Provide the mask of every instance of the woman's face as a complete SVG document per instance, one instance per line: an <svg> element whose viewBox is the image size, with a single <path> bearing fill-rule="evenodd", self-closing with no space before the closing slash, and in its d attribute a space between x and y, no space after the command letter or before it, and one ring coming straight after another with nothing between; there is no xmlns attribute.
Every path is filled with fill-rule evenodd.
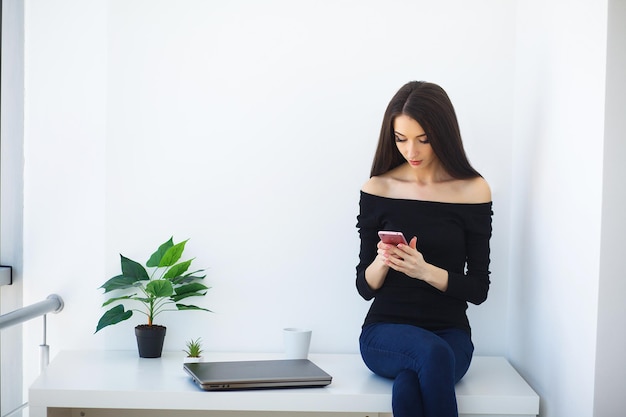
<svg viewBox="0 0 626 417"><path fill-rule="evenodd" d="M394 128L395 140L397 148L412 168L422 168L430 166L437 160L424 130L418 122L409 116L403 114L396 117L393 124Z"/></svg>

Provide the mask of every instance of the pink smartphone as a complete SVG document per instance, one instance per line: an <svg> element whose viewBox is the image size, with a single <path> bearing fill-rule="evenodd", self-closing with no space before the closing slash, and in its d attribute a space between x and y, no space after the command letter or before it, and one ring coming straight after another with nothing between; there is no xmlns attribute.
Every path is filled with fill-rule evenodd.
<svg viewBox="0 0 626 417"><path fill-rule="evenodd" d="M388 244L397 245L401 243L407 245L408 244L405 238L401 232L389 231L379 231L378 234L382 242Z"/></svg>

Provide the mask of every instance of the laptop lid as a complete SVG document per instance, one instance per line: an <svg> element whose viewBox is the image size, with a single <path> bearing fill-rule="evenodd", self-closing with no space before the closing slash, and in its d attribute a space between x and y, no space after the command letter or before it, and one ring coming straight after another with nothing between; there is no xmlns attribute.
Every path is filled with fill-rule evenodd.
<svg viewBox="0 0 626 417"><path fill-rule="evenodd" d="M246 389L273 388L316 387L322 387L331 383L332 377L308 359L295 359L291 360L271 360L249 361L183 363L184 370L189 373L197 385L204 390L223 390Z"/></svg>

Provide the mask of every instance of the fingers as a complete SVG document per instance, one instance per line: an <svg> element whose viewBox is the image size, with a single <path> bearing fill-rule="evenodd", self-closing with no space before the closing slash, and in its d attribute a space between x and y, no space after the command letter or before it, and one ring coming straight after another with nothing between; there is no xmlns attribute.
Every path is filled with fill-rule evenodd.
<svg viewBox="0 0 626 417"><path fill-rule="evenodd" d="M400 245L396 246L392 245L383 245L386 246L382 249L378 249L378 253L386 264L393 267L398 266L400 262L404 261L411 257L410 248L405 245Z"/></svg>
<svg viewBox="0 0 626 417"><path fill-rule="evenodd" d="M410 276L415 277L420 274L416 273L420 269L419 265L424 261L422 255L417 249L417 237L414 236L410 241L408 246L406 245L400 244L396 246L380 243L378 252L385 264L396 271L402 272Z"/></svg>

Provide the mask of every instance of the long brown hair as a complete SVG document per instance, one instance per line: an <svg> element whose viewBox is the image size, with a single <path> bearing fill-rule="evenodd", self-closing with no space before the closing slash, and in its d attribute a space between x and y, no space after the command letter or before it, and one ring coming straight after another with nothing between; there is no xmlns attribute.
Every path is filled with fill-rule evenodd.
<svg viewBox="0 0 626 417"><path fill-rule="evenodd" d="M455 111L453 106L446 92L439 86L435 84L421 81L414 81L406 84L393 96L385 112L378 143L371 170L370 176L381 175L402 164L406 161L397 148L395 141L394 121L397 116L403 114L409 116L419 123L424 130L435 154L448 174L459 180L481 176L470 164L465 153Z"/></svg>

